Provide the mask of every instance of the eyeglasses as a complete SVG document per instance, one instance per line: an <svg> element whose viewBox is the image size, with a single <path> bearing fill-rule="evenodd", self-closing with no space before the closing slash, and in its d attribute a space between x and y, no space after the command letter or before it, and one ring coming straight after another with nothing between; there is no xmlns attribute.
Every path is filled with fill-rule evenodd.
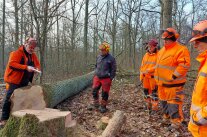
<svg viewBox="0 0 207 137"><path fill-rule="evenodd" d="M199 35L205 35L207 32L207 28L206 28L202 31L198 30L194 30L192 31L192 35L193 37Z"/></svg>

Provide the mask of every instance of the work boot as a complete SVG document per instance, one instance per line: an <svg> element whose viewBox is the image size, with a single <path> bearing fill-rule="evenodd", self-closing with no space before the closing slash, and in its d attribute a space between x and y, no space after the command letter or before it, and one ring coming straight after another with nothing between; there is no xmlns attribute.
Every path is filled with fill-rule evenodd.
<svg viewBox="0 0 207 137"><path fill-rule="evenodd" d="M88 110L91 111L95 109L98 109L100 105L99 104L99 100L93 100L93 102L89 105L87 107Z"/></svg>
<svg viewBox="0 0 207 137"><path fill-rule="evenodd" d="M107 112L107 110L106 106L102 106L102 104L99 108L99 110L102 114L103 113Z"/></svg>
<svg viewBox="0 0 207 137"><path fill-rule="evenodd" d="M101 113L105 113L107 111L106 104L107 106L107 101L106 101L102 99L101 102L101 106L100 104L99 110Z"/></svg>

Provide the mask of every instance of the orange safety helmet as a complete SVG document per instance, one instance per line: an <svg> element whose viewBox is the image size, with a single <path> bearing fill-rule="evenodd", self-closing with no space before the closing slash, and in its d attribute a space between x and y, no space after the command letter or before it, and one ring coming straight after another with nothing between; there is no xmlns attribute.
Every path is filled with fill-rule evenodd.
<svg viewBox="0 0 207 137"><path fill-rule="evenodd" d="M198 39L200 39L207 36L207 20L202 20L204 21L201 21L194 26L192 34L192 39L191 37L190 42L192 42Z"/></svg>
<svg viewBox="0 0 207 137"><path fill-rule="evenodd" d="M173 37L174 36L177 40L179 38L179 34L177 32L174 28L167 28L167 29L162 31L162 39L168 39Z"/></svg>
<svg viewBox="0 0 207 137"><path fill-rule="evenodd" d="M100 50L104 50L108 52L109 52L110 48L110 46L107 42L103 42L99 47Z"/></svg>

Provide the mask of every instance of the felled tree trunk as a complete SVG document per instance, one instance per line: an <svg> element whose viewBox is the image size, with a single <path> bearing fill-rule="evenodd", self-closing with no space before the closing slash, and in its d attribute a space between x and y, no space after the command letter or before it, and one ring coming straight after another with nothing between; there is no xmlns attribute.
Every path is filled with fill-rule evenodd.
<svg viewBox="0 0 207 137"><path fill-rule="evenodd" d="M73 95L77 94L85 88L89 86L92 82L93 73L89 73L89 74L67 80L58 82L54 84L46 84L42 86L43 87L37 85L20 88L16 89L11 97L11 104L12 102L11 112L13 112L19 110L27 109L40 110L45 108L46 107L52 108L52 107L56 106L56 105L69 97L73 96Z"/></svg>
<svg viewBox="0 0 207 137"><path fill-rule="evenodd" d="M56 106L56 105L69 97L73 96L73 95L77 94L81 91L88 87L88 86L92 84L92 79L94 74L92 71L91 73L81 76L73 78L68 80L60 81L54 84L45 84L41 87L43 87L44 95L47 106L48 107L52 108L52 107Z"/></svg>
<svg viewBox="0 0 207 137"><path fill-rule="evenodd" d="M53 109L46 109L48 108L41 110L22 110L14 112L12 114L6 125L2 131L0 137L66 137L72 135L72 132L68 132L71 134L68 134L67 129L68 127L72 129L70 122L72 122L71 113L68 111L61 112L61 111ZM72 124L73 127L76 124Z"/></svg>
<svg viewBox="0 0 207 137"><path fill-rule="evenodd" d="M123 112L118 110L114 113L114 114L112 118L113 119L110 119L107 127L106 128L103 132L101 136L102 137L114 137L118 134L121 129L122 126L125 122L126 118Z"/></svg>

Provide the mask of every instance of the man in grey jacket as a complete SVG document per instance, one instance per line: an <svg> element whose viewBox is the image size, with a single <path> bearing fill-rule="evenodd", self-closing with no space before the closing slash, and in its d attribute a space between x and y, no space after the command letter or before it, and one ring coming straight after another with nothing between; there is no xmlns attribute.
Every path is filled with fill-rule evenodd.
<svg viewBox="0 0 207 137"><path fill-rule="evenodd" d="M108 110L107 109L106 107L109 96L109 93L112 81L114 79L116 72L116 61L114 57L109 53L110 47L108 43L107 42L103 42L99 47L100 53L101 53L97 58L96 63L95 74L93 80L93 84L92 88L93 88L92 94L93 98L92 103L88 106L88 110L92 110L96 108L102 113L104 113ZM99 91L102 86L102 99L99 105Z"/></svg>

